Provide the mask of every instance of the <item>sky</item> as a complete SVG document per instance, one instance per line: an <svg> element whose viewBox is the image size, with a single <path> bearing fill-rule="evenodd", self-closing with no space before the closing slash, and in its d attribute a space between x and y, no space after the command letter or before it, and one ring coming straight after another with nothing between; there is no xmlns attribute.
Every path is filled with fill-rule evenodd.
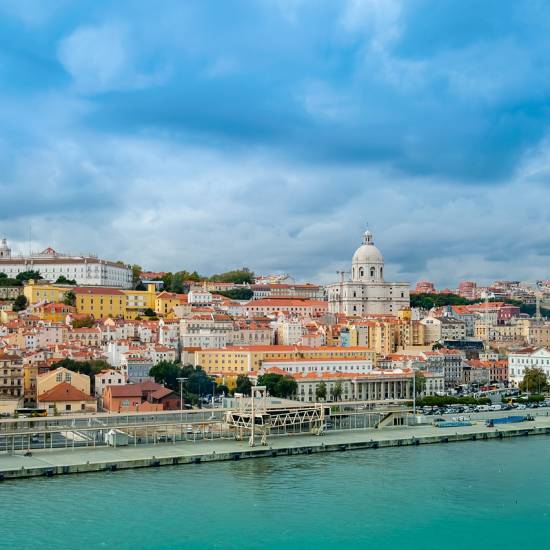
<svg viewBox="0 0 550 550"><path fill-rule="evenodd" d="M246 265L257 273L285 272L302 281L332 282L338 269L347 269L367 223L386 260L386 278L401 281L433 280L438 286L455 287L459 280L534 279L550 278L550 5L545 1L467 0L182 0L140 1L2 0L0 10L0 232L18 253L35 250L50 246L67 253L93 252L104 258L139 264L150 270L196 270L206 275Z"/></svg>

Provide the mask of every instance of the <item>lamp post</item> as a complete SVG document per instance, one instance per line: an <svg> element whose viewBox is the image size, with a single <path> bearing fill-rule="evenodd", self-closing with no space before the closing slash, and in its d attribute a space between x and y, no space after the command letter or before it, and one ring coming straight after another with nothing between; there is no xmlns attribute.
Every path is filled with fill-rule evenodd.
<svg viewBox="0 0 550 550"><path fill-rule="evenodd" d="M180 388L180 410L183 410L183 382L188 380L188 378L186 377L178 377L177 380L179 382Z"/></svg>

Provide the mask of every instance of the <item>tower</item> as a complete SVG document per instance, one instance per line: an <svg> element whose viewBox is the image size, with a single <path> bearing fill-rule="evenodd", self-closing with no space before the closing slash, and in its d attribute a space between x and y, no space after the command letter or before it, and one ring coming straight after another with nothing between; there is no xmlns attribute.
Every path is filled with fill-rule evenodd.
<svg viewBox="0 0 550 550"><path fill-rule="evenodd" d="M7 239L6 238L2 238L0 245L0 259L7 259L11 258L11 250L8 245L7 243Z"/></svg>

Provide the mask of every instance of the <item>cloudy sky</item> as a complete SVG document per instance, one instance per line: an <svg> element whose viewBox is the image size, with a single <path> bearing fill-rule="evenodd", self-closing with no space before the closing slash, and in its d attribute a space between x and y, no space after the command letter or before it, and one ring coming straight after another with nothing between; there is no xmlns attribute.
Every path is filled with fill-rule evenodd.
<svg viewBox="0 0 550 550"><path fill-rule="evenodd" d="M30 226L33 250L51 245L63 252L92 252L159 270L195 269L207 274L245 265L258 272L290 272L301 280L332 281L336 270L347 266L368 222L384 254L389 278L414 282L422 277L448 287L467 277L479 280L550 278L550 8L545 1L402 0L233 0L139 1L2 0L0 10L0 233L8 237L15 251L27 251Z"/></svg>

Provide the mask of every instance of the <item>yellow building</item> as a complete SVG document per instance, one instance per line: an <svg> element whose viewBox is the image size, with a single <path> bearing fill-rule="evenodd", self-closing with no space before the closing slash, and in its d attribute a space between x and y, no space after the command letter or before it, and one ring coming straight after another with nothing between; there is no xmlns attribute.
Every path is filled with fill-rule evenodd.
<svg viewBox="0 0 550 550"><path fill-rule="evenodd" d="M73 313L76 311L74 307L67 305L63 303L58 303L54 302L40 305L35 311L35 313L41 320L53 322L57 323L60 322L64 322L68 314Z"/></svg>
<svg viewBox="0 0 550 550"><path fill-rule="evenodd" d="M182 295L168 292L164 291L156 295L154 309L158 316L168 316L172 311L174 307L180 305L182 297Z"/></svg>
<svg viewBox="0 0 550 550"><path fill-rule="evenodd" d="M292 359L323 359L342 358L371 360L375 365L377 357L374 351L365 347L327 347L311 348L299 346L231 346L226 348L198 350L194 352L195 365L200 365L208 373L221 373L228 375L250 374L259 370L263 362L269 360Z"/></svg>
<svg viewBox="0 0 550 550"><path fill-rule="evenodd" d="M71 371L62 367L42 374L38 374L36 383L37 395L40 399L40 395L49 391L62 382L66 382L80 391L86 394L90 395L90 377L86 375Z"/></svg>
<svg viewBox="0 0 550 550"><path fill-rule="evenodd" d="M75 288L68 285L57 285L49 283L38 283L33 280L29 280L27 284L25 284L23 292L30 305L42 302L62 302L64 298L65 293Z"/></svg>
<svg viewBox="0 0 550 550"><path fill-rule="evenodd" d="M115 318L134 319L143 314L144 310L149 309L154 310L156 297L155 284L149 284L146 291L128 290L121 290L109 287L86 287L54 285L49 283L39 284L30 280L23 290L30 304L45 302L61 303L67 292L73 292L76 298L75 303L76 313L92 316L96 319L110 317Z"/></svg>

